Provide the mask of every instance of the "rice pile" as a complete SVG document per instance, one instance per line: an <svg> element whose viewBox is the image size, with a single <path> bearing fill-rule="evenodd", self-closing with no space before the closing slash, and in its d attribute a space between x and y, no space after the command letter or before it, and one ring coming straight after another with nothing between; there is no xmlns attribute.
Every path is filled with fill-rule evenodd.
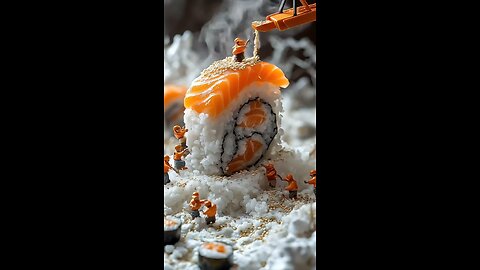
<svg viewBox="0 0 480 270"><path fill-rule="evenodd" d="M286 183L277 181L277 189L268 188L268 184L264 175L265 169L259 168L241 172L230 177L196 175L188 171L181 171L179 175L172 173L170 178L172 182L164 187L165 198L164 203L165 214L174 216L182 220L182 240L174 246L166 246L164 255L165 263L165 269L198 269L198 249L204 242L221 241L233 246L234 252L233 261L243 269L315 269L315 230L316 204L312 186L303 183L304 179L308 181L310 169L314 169L315 163L311 162L293 149L285 148L278 153L273 161L279 175L284 176L288 173L292 173L299 186L299 201L287 199L289 193L284 190ZM194 220L190 217L188 204L194 191L198 191L201 199L208 199L217 205L217 220L213 226L206 226L203 216Z"/></svg>

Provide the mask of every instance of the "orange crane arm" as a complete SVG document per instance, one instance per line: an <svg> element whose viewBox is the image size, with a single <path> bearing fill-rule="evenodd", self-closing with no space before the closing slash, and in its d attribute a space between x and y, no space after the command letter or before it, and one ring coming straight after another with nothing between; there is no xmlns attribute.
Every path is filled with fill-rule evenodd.
<svg viewBox="0 0 480 270"><path fill-rule="evenodd" d="M282 1L280 10L278 12L271 14L267 16L265 21L252 23L252 28L260 32L268 32L277 29L281 31L284 31L304 24L316 21L316 3L310 4L307 3L306 0L300 0L302 6L297 8L295 4L293 8L282 11L285 1Z"/></svg>

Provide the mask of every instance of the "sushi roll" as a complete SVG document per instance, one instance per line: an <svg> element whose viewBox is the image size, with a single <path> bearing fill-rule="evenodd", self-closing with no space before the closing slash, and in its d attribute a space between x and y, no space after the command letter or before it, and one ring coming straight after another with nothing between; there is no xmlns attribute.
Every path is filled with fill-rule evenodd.
<svg viewBox="0 0 480 270"><path fill-rule="evenodd" d="M233 250L232 246L223 243L217 242L209 242L203 244L199 249L199 266L201 270L228 270L232 268L233 264Z"/></svg>
<svg viewBox="0 0 480 270"><path fill-rule="evenodd" d="M280 87L285 88L290 84L281 69L272 64L260 61L256 58L249 58L237 63L234 57L228 57L222 60L215 62L193 81L186 94L184 102L185 108L184 121L189 130L186 136L192 154L187 157L187 162L192 170L197 170L206 175L230 175L253 166L257 166L262 159L268 155L272 148L272 144L279 145L278 133L280 122L279 113L281 109L281 99Z"/></svg>
<svg viewBox="0 0 480 270"><path fill-rule="evenodd" d="M181 237L181 226L182 224L180 220L174 217L167 217L165 218L164 219L164 246L167 245L173 245L179 241Z"/></svg>
<svg viewBox="0 0 480 270"><path fill-rule="evenodd" d="M183 119L184 107L183 103L187 88L182 86L166 85L164 88L164 120L165 130L171 132L171 128L175 125L179 125L183 126Z"/></svg>

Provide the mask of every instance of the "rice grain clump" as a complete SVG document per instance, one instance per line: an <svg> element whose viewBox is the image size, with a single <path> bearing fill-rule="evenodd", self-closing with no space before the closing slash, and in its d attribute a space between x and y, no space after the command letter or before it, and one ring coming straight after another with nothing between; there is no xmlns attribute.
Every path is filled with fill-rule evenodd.
<svg viewBox="0 0 480 270"><path fill-rule="evenodd" d="M286 88L290 83L279 68L271 64L259 61L257 56L238 62L231 57L215 62L196 79L188 90L185 99L185 114L184 121L189 130L186 136L192 154L187 157L187 162L192 169L207 175L230 175L256 165L264 158L268 156L272 149L279 145L278 133L280 124L281 98L280 87Z"/></svg>

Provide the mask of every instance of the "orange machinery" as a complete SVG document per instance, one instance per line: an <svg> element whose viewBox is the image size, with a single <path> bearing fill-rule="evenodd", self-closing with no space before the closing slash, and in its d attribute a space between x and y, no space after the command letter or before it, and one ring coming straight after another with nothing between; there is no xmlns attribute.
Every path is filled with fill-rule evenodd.
<svg viewBox="0 0 480 270"><path fill-rule="evenodd" d="M260 32L267 32L272 30L277 29L281 31L287 30L304 24L316 21L316 3L308 4L306 0L300 0L302 6L296 8L296 0L293 0L293 8L283 11L286 0L282 0L281 6L278 12L271 14L267 16L265 21L259 22L253 22L252 27Z"/></svg>

